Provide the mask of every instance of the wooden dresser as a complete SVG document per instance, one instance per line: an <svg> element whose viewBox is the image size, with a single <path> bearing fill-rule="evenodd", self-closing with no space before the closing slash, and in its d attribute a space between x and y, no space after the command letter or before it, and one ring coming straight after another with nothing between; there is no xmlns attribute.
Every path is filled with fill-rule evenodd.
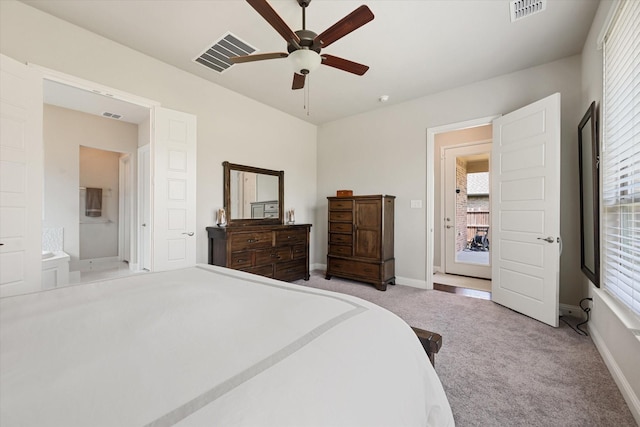
<svg viewBox="0 0 640 427"><path fill-rule="evenodd" d="M388 284L395 284L394 231L394 206L395 196L383 195L373 195L369 196L328 197L328 247L326 279L336 276L371 283L378 289L384 291Z"/></svg>
<svg viewBox="0 0 640 427"><path fill-rule="evenodd" d="M207 227L209 243L208 264L231 268L285 281L292 281L300 279L309 280L309 244L310 224L301 224L297 225L270 225L226 227Z"/></svg>

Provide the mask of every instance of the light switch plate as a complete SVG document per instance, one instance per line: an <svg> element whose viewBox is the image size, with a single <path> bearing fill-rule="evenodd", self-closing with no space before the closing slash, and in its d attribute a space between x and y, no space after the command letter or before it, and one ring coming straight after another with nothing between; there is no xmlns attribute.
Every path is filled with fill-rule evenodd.
<svg viewBox="0 0 640 427"><path fill-rule="evenodd" d="M419 209L422 208L422 200L411 200L411 208L415 209Z"/></svg>

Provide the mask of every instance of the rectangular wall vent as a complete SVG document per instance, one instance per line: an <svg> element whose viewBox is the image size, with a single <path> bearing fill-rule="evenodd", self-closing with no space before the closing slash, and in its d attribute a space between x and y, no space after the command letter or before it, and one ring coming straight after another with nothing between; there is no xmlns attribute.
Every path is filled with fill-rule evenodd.
<svg viewBox="0 0 640 427"><path fill-rule="evenodd" d="M107 112L103 112L102 115L102 116L113 119L120 120L123 116L119 114Z"/></svg>
<svg viewBox="0 0 640 427"><path fill-rule="evenodd" d="M232 33L228 32L214 43L211 47L206 48L194 61L211 69L220 73L223 72L233 65L229 60L230 57L247 55L256 52L256 48L243 41Z"/></svg>
<svg viewBox="0 0 640 427"><path fill-rule="evenodd" d="M546 9L547 0L512 0L510 3L510 10L511 22L513 22L543 11Z"/></svg>

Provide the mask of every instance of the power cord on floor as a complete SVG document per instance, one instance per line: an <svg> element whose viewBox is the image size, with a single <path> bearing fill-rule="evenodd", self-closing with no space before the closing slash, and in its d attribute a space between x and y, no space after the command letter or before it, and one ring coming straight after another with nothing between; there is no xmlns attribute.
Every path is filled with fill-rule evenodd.
<svg viewBox="0 0 640 427"><path fill-rule="evenodd" d="M565 320L563 316L560 316L560 319L570 327L577 333L584 336L588 336L588 333L584 330L579 327L585 324L590 320L590 314L591 308L588 306L584 307L583 304L584 301L592 301L592 298L583 298L579 304L580 308L586 313L586 320L578 324L574 327L566 320Z"/></svg>

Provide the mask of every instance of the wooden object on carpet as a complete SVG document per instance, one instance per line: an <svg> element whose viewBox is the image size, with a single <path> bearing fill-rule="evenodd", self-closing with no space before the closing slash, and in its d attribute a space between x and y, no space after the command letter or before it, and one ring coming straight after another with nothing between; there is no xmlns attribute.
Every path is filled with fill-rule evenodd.
<svg viewBox="0 0 640 427"><path fill-rule="evenodd" d="M416 327L412 327L423 347L432 365L435 367L435 354L439 351L442 346L442 335L429 331L421 329Z"/></svg>

